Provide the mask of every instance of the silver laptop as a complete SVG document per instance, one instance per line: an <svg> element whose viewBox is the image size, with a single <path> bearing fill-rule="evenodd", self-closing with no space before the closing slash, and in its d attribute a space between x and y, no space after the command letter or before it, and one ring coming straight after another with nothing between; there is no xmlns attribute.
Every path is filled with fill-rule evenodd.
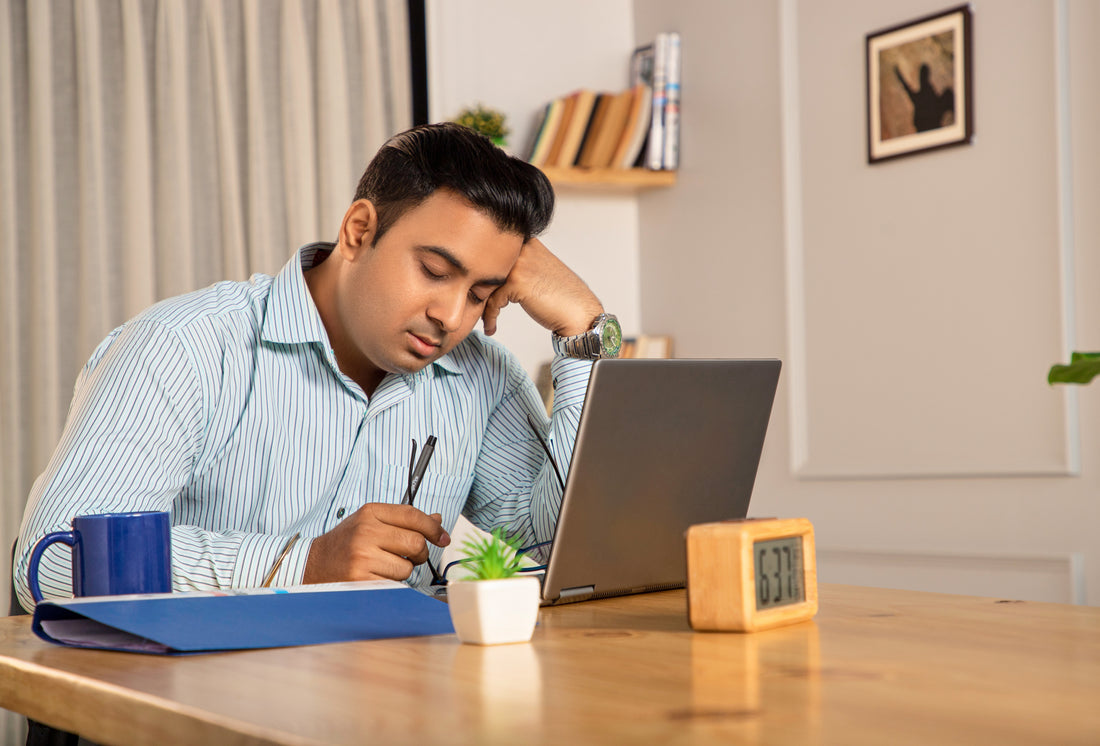
<svg viewBox="0 0 1100 746"><path fill-rule="evenodd" d="M685 530L694 524L746 517L781 368L780 360L629 360L598 360L593 367L543 585L543 606L684 586L686 582Z"/></svg>

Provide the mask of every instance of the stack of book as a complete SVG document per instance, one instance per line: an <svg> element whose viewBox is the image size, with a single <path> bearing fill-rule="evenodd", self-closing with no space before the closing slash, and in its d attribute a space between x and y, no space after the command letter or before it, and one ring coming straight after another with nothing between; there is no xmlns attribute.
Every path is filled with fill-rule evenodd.
<svg viewBox="0 0 1100 746"><path fill-rule="evenodd" d="M641 167L657 170L674 170L678 166L680 62L680 35L674 33L660 33L654 43L637 49L632 56L629 88L616 92L598 92L588 89L581 89L549 102L540 112L527 156L529 162L541 168L625 169Z"/></svg>

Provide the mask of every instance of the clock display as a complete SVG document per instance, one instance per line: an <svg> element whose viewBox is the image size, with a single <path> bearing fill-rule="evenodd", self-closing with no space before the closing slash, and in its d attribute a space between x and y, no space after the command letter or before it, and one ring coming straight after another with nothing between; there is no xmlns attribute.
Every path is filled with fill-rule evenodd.
<svg viewBox="0 0 1100 746"><path fill-rule="evenodd" d="M753 549L755 570L756 606L758 610L802 602L806 599L803 578L802 536L794 536L754 542Z"/></svg>
<svg viewBox="0 0 1100 746"><path fill-rule="evenodd" d="M812 619L818 610L817 576L813 525L807 519L747 518L693 525L686 531L689 617L692 628L697 630L753 632Z"/></svg>

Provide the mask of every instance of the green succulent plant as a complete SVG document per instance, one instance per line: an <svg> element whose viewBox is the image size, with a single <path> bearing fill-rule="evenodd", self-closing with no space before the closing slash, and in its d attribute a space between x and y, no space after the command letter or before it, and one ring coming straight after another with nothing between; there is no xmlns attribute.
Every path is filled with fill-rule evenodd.
<svg viewBox="0 0 1100 746"><path fill-rule="evenodd" d="M490 109L479 103L474 107L463 110L454 121L459 124L467 127L489 138L498 144L502 144L504 140L510 131L506 125L504 113Z"/></svg>
<svg viewBox="0 0 1100 746"><path fill-rule="evenodd" d="M523 565L521 557L518 552L518 537L506 537L503 529L498 527L493 529L488 536L481 536L466 540L463 545L464 557L461 561L464 568L471 573L466 580L483 580L502 579L515 576Z"/></svg>
<svg viewBox="0 0 1100 746"><path fill-rule="evenodd" d="M1062 383L1087 384L1100 373L1100 352L1072 352L1070 364L1056 364L1051 367L1048 376L1048 384Z"/></svg>

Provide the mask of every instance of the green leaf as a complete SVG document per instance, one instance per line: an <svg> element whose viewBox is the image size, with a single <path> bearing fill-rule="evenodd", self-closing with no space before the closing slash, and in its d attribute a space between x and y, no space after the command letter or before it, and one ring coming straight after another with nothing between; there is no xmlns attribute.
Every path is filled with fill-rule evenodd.
<svg viewBox="0 0 1100 746"><path fill-rule="evenodd" d="M1052 366L1048 374L1048 384L1063 383L1088 384L1095 376L1100 375L1100 352L1072 352L1070 364L1066 365L1057 364Z"/></svg>
<svg viewBox="0 0 1100 746"><path fill-rule="evenodd" d="M463 545L465 558L461 560L464 567L473 574L467 579L479 580L500 579L515 576L522 565L521 557L518 553L518 537L505 537L503 528L497 527L492 530L488 536L481 536L466 540Z"/></svg>

